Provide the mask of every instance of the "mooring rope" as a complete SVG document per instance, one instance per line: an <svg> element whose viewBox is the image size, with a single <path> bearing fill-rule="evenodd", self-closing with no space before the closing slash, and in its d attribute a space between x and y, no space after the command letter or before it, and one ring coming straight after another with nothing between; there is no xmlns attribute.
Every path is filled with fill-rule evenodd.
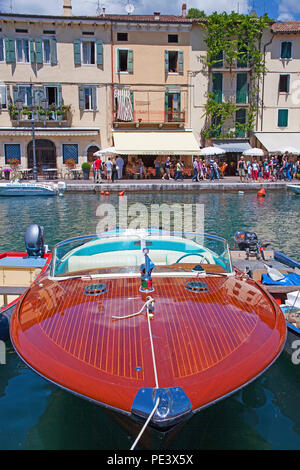
<svg viewBox="0 0 300 470"><path fill-rule="evenodd" d="M155 385L154 389L156 390L159 388L156 362L152 334L151 325L150 321L153 316L153 310L149 311L149 307L154 305L154 299L148 295L147 300L143 306L139 311L129 315L123 316L112 316L112 318L121 320L122 319L127 319L138 315L142 313L145 308L146 308L147 319L149 336L150 340L152 360L155 380ZM140 432L132 446L129 450L134 450L135 446L136 446L148 425L156 411L159 405L160 397L158 397L152 410L144 424Z"/></svg>

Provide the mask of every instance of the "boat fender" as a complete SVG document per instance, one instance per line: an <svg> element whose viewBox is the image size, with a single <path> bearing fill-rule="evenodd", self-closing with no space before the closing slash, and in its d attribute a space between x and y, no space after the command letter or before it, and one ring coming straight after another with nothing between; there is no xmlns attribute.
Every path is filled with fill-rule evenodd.
<svg viewBox="0 0 300 470"><path fill-rule="evenodd" d="M104 195L105 191L104 193L104 190L101 190L100 193L102 195Z"/></svg>
<svg viewBox="0 0 300 470"><path fill-rule="evenodd" d="M109 191L106 191L105 194L106 195L108 196L110 194Z"/></svg>
<svg viewBox="0 0 300 470"><path fill-rule="evenodd" d="M265 189L263 188L257 192L257 196L260 197L265 197L266 193Z"/></svg>
<svg viewBox="0 0 300 470"><path fill-rule="evenodd" d="M126 191L120 191L119 194L119 196L123 196L125 192Z"/></svg>
<svg viewBox="0 0 300 470"><path fill-rule="evenodd" d="M0 314L0 341L5 341L9 339L9 326L11 317L14 310L15 305L9 307L5 310L3 310Z"/></svg>

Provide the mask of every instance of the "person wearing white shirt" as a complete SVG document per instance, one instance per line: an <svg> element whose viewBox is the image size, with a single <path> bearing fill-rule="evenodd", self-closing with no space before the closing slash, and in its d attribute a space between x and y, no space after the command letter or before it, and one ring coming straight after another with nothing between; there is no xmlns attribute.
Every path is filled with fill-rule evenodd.
<svg viewBox="0 0 300 470"><path fill-rule="evenodd" d="M110 157L108 157L108 159L105 163L106 168L107 172L107 180L111 182L112 172L112 163L110 159Z"/></svg>
<svg viewBox="0 0 300 470"><path fill-rule="evenodd" d="M118 179L122 179L123 173L124 161L122 157L120 156L118 156L116 160L117 167Z"/></svg>

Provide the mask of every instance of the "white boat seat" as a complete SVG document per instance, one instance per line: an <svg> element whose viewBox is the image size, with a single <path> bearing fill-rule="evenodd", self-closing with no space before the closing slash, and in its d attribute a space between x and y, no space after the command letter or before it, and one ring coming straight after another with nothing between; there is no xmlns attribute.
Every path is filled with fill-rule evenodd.
<svg viewBox="0 0 300 470"><path fill-rule="evenodd" d="M72 255L68 260L68 272L72 272L82 270L101 268L115 266L123 266L127 267L134 266L140 266L144 261L144 257L140 250L123 250L125 251L110 252L106 252L88 256L80 256ZM185 252L158 250L152 250L149 255L152 262L156 265L169 265L175 263L178 259L186 254ZM180 262L185 263L183 262L199 264L200 261L205 262L201 256L192 255L182 259Z"/></svg>

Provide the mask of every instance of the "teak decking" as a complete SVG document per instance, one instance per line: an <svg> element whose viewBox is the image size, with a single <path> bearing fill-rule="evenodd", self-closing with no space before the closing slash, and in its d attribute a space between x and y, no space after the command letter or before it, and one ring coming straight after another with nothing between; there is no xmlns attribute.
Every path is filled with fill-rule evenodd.
<svg viewBox="0 0 300 470"><path fill-rule="evenodd" d="M11 324L11 336L14 346L25 362L37 372L58 385L87 398L114 408L130 413L132 405L139 388L155 386L154 373L146 313L128 319L114 320L112 316L123 316L139 311L146 300L146 294L139 292L140 277L127 275L128 277L91 280L79 278L56 282L42 277L25 296L13 316ZM193 279L183 273L180 277L165 276L153 277L154 292L150 293L155 302L154 317L151 321L152 335L157 367L159 387L182 387L189 399L194 411L231 393L260 374L276 358L283 348L286 332L286 324L280 309L272 299L252 280L244 281L241 276L229 277L206 277L199 280L208 284L208 292L192 293L186 289L186 284ZM84 294L84 287L95 282L106 283L107 292L96 296Z"/></svg>

